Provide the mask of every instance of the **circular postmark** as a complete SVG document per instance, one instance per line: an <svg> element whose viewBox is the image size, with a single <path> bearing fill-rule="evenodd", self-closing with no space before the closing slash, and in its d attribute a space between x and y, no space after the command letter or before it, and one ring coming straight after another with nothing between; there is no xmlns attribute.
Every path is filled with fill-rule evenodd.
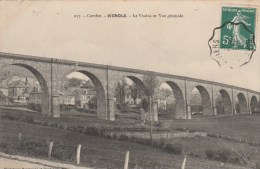
<svg viewBox="0 0 260 169"><path fill-rule="evenodd" d="M226 7L222 7L222 24L220 27L216 27L213 31L212 35L208 42L210 50L210 54L211 58L217 62L219 66L227 66L232 69L236 67L240 67L245 65L250 62L254 53L256 49L255 36L255 15L256 9L252 8L246 8Z"/></svg>

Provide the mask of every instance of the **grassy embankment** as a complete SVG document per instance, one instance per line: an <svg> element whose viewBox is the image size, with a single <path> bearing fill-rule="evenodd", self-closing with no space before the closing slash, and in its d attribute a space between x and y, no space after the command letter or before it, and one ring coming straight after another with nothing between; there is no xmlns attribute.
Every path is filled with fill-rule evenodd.
<svg viewBox="0 0 260 169"><path fill-rule="evenodd" d="M110 122L95 119L88 117L84 118L80 115L74 116L64 116L60 118L53 118L39 115L34 113L22 112L6 112L1 111L1 151L6 151L34 156L46 157L47 151L47 141L54 141L53 160L61 160L74 163L75 159L75 153L77 144L82 144L82 165L91 166L105 166L109 168L122 168L123 164L125 151L130 151L130 166L133 167L137 165L147 168L157 167L162 168L180 168L181 163L184 154L189 154L187 168L197 169L209 168L215 168L220 167L221 162L215 162L206 160L212 151L214 160L218 160L228 155L229 162L238 163L243 162L237 158L237 154L231 151L225 152L232 147L241 152L245 151L253 158L258 154L259 149L253 146L212 138L203 138L199 137L191 138L181 138L164 141L170 143L178 143L182 145L182 152L178 155L159 149L156 145L148 146L144 146L145 142L142 142L142 145L135 143L135 140L130 140L117 138L109 139L95 136L91 136L78 132L63 130L70 126L88 126L115 128L141 127L137 124L131 123L126 123L122 121ZM198 122L194 121L182 121L176 120L176 126L170 126L180 128L184 127L202 130L207 124L202 125ZM40 123L36 125L25 123L18 120L5 118L7 114L11 117L24 118L28 122L32 121ZM17 147L18 133L23 133L23 137L22 142ZM223 150L224 154L222 156L213 151L214 149ZM230 165L225 164L223 168L239 168L238 166ZM218 119L215 123L220 122L226 124L228 121ZM48 125L60 123L60 126L53 125L52 129ZM218 124L212 124L213 127ZM207 125L211 126L208 121ZM41 147L37 150L37 146ZM224 125L219 128L227 126Z"/></svg>

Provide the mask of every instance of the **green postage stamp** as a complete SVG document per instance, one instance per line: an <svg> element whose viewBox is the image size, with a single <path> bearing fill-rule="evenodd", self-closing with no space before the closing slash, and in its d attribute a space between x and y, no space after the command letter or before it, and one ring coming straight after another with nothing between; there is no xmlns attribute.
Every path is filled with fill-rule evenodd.
<svg viewBox="0 0 260 169"><path fill-rule="evenodd" d="M256 8L236 7L222 6L221 13L222 14L221 19L221 25L226 25L222 27L220 35L220 48L227 49L251 50L255 49L254 39L255 31L256 12Z"/></svg>
<svg viewBox="0 0 260 169"><path fill-rule="evenodd" d="M219 66L227 66L232 69L240 67L245 65L251 61L253 54L256 50L256 43L255 39L256 39L255 35L257 28L257 8L252 6L232 6L224 5L220 7L221 14L220 18L221 22L219 26L214 28L212 35L209 40L208 43L210 50L210 54L211 58L217 62Z"/></svg>

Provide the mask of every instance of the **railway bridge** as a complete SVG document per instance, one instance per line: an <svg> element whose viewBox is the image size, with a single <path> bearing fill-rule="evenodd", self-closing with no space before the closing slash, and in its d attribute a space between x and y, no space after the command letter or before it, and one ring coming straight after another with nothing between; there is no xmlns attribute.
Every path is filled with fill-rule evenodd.
<svg viewBox="0 0 260 169"><path fill-rule="evenodd" d="M50 58L30 56L6 53L0 53L0 70L8 66L13 65L22 67L30 71L39 81L42 91L42 113L49 116L58 117L60 116L60 109L59 94L64 88L64 83L67 75L73 72L79 72L84 74L92 80L97 92L97 117L101 119L114 120L116 108L115 103L115 92L119 81L126 77L130 79L140 88L144 89L145 85L143 81L144 75L155 75L159 82L155 90L159 90L160 84L167 83L172 88L176 101L176 111L173 116L173 118L182 119L191 119L192 115L191 110L191 99L192 95L191 91L195 88L197 88L201 96L202 100L203 114L208 116L217 115L216 99L220 93L223 101L224 113L232 115L239 114L251 114L260 104L260 92L247 89L226 84L187 77L149 71L140 70L120 67L88 63L79 62ZM157 105L154 101L153 108L153 116L155 121L158 120L157 109ZM236 101L239 105L239 111L236 107Z"/></svg>

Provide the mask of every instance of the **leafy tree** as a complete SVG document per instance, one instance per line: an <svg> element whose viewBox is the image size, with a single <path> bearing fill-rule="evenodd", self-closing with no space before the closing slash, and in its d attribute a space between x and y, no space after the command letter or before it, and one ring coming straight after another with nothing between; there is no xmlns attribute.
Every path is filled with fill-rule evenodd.
<svg viewBox="0 0 260 169"><path fill-rule="evenodd" d="M4 80L8 79L9 76L11 76L11 72L9 71L5 72L1 72L0 75L0 83L3 79Z"/></svg>
<svg viewBox="0 0 260 169"><path fill-rule="evenodd" d="M131 90L131 95L134 101L134 104L136 104L136 100L138 96L139 91L136 85L137 84L133 84L129 86Z"/></svg>
<svg viewBox="0 0 260 169"><path fill-rule="evenodd" d="M155 92L156 87L157 87L159 82L156 76L155 76L151 73L147 75L144 75L143 80L144 78L145 92L144 90L145 94L149 97L149 119L151 120L150 133L150 138L152 141L152 131L153 133L152 128L153 123L152 112L152 106L153 96Z"/></svg>
<svg viewBox="0 0 260 169"><path fill-rule="evenodd" d="M96 95L90 99L88 103L89 107L92 109L96 109L97 107L97 95Z"/></svg>
<svg viewBox="0 0 260 169"><path fill-rule="evenodd" d="M168 97L174 93L169 89L165 88L163 89L162 90L162 91L165 97Z"/></svg>
<svg viewBox="0 0 260 169"><path fill-rule="evenodd" d="M125 88L127 85L126 80L124 79L118 83L116 90L116 97L119 103L121 104L125 103Z"/></svg>
<svg viewBox="0 0 260 169"><path fill-rule="evenodd" d="M148 110L149 104L147 100L148 99L143 98L145 99L142 99L141 103L142 107L146 113Z"/></svg>
<svg viewBox="0 0 260 169"><path fill-rule="evenodd" d="M82 82L82 80L75 78L68 78L65 85L67 87L79 87Z"/></svg>
<svg viewBox="0 0 260 169"><path fill-rule="evenodd" d="M144 78L143 76L145 87L146 85L145 94L148 96L153 96L155 92L155 88L156 88L158 84L158 80L156 76L155 76L151 73L148 75L144 75Z"/></svg>

